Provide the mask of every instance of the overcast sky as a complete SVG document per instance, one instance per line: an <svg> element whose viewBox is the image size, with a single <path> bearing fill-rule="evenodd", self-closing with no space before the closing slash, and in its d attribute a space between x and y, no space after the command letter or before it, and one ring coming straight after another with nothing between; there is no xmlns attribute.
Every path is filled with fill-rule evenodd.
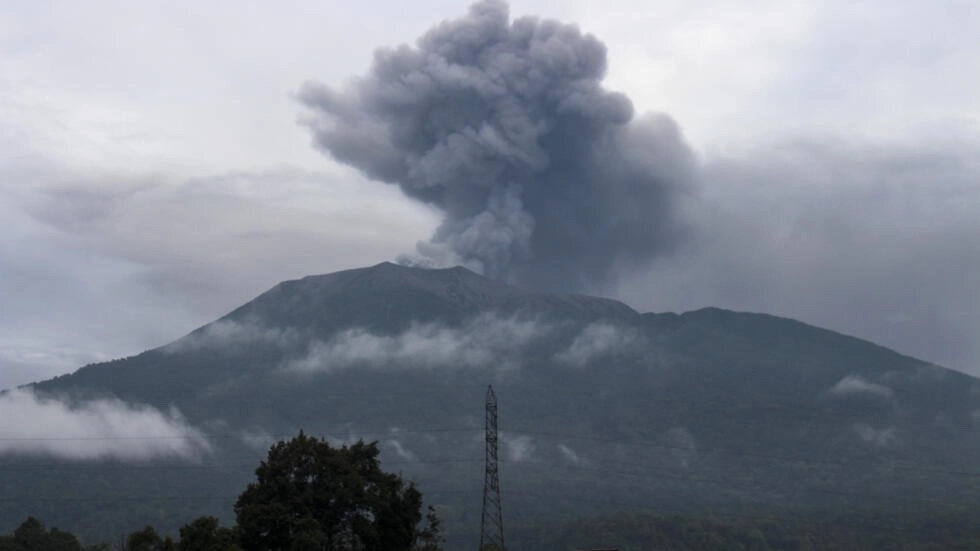
<svg viewBox="0 0 980 551"><path fill-rule="evenodd" d="M2 2L0 26L0 388L47 378L91 362L129 355L169 342L231 310L282 280L392 260L430 237L443 218L438 208L405 197L397 187L375 182L312 147L310 131L296 121L308 111L295 96L307 80L337 89L369 71L376 48L411 43L439 21L464 16L468 1L115 2L37 2ZM677 124L699 167L680 208L689 234L682 247L593 290L644 311L687 310L709 305L781 315L852 334L934 362L980 375L980 39L980 2L965 1L564 1L511 1L511 16L533 15L575 24L607 45L606 89L625 93L638 113L664 113Z"/></svg>

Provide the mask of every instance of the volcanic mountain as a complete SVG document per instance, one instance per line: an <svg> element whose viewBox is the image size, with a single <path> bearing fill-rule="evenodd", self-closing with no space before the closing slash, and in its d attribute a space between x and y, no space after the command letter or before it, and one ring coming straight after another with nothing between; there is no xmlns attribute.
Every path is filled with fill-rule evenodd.
<svg viewBox="0 0 980 551"><path fill-rule="evenodd" d="M479 525L483 472L484 393L492 384L499 400L500 476L505 518L511 526L616 510L643 510L667 513L721 512L778 514L834 510L924 510L977 503L979 496L980 380L903 355L862 340L784 318L709 308L681 314L644 314L611 299L523 290L459 268L430 270L386 264L284 282L223 317L170 344L127 358L83 367L74 373L31 385L34 394L75 403L107 398L179 413L209 444L191 459L76 461L0 456L0 521L11 527L31 513L59 527L106 538L150 524L169 529L204 513L230 518L232 504L270 443L303 430L337 443L362 439L379 441L384 467L414 480L443 519L450 536L468 542Z"/></svg>

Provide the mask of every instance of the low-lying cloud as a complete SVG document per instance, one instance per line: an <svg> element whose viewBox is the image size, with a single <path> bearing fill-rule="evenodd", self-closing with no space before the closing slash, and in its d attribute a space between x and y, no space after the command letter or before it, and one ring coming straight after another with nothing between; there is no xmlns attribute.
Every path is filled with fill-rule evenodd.
<svg viewBox="0 0 980 551"><path fill-rule="evenodd" d="M569 446L565 444L558 444L557 447L563 458L574 465L578 466L585 463L582 457Z"/></svg>
<svg viewBox="0 0 980 551"><path fill-rule="evenodd" d="M519 462L531 459L536 449L535 442L532 438L526 435L514 435L502 432L499 436L502 445L504 457L510 461Z"/></svg>
<svg viewBox="0 0 980 551"><path fill-rule="evenodd" d="M417 461L417 456L412 451L408 450L401 440L395 439L388 439L383 442L393 450L398 457L406 461Z"/></svg>
<svg viewBox="0 0 980 551"><path fill-rule="evenodd" d="M673 427L667 431L665 439L665 444L674 460L685 469L690 467L692 462L697 458L698 452L697 442L693 435L687 427Z"/></svg>
<svg viewBox="0 0 980 551"><path fill-rule="evenodd" d="M70 460L106 460L142 461L163 458L197 459L211 451L211 445L203 433L188 424L177 409L164 413L148 405L128 404L118 400L103 399L71 404L53 398L41 397L29 390L18 389L0 395L0 419L5 419L0 428L0 455L17 455L48 456Z"/></svg>
<svg viewBox="0 0 980 551"><path fill-rule="evenodd" d="M304 357L286 363L286 369L304 372L330 371L355 366L405 368L423 368L513 366L527 345L548 332L547 327L534 321L515 318L502 318L489 314L478 316L460 327L451 327L436 323L414 324L404 331L395 335L377 334L362 328L354 328L339 332L327 341L313 341Z"/></svg>
<svg viewBox="0 0 980 551"><path fill-rule="evenodd" d="M199 350L224 351L232 351L248 344L267 344L283 347L296 342L297 336L292 330L265 326L256 320L247 320L242 322L226 319L222 319L207 325L172 343L160 349L165 352L173 354Z"/></svg>
<svg viewBox="0 0 980 551"><path fill-rule="evenodd" d="M266 450L278 440L263 427L253 426L241 430L238 435L240 440L249 447L259 450Z"/></svg>
<svg viewBox="0 0 980 551"><path fill-rule="evenodd" d="M879 429L865 423L857 423L851 426L851 429L864 443L878 447L889 445L897 440L896 427L890 427Z"/></svg>
<svg viewBox="0 0 980 551"><path fill-rule="evenodd" d="M501 368L519 367L530 356L547 350L551 360L559 365L582 368L604 358L636 350L642 341L642 334L635 329L602 321L593 322L569 334L559 325L518 316L503 317L489 313L479 315L458 326L450 326L439 323L414 323L402 332L393 334L376 333L360 327L339 331L327 340L315 340L309 343L305 355L285 363L285 369L298 372L328 372L357 366L362 367L392 369L496 367Z"/></svg>
<svg viewBox="0 0 980 551"><path fill-rule="evenodd" d="M562 363L582 368L596 359L612 354L621 353L635 344L640 335L636 330L624 327L617 326L604 322L595 322L586 326L572 341L569 347L555 355L555 359Z"/></svg>
<svg viewBox="0 0 980 551"><path fill-rule="evenodd" d="M840 380L832 387L828 390L828 394L833 396L866 395L885 397L892 397L895 393L890 387L868 381L859 375L848 375Z"/></svg>

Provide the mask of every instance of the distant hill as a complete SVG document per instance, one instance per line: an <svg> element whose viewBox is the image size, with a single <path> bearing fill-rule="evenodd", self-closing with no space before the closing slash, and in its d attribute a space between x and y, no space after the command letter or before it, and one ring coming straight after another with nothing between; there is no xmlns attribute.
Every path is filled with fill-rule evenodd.
<svg viewBox="0 0 980 551"><path fill-rule="evenodd" d="M212 451L198 463L180 461L75 463L0 457L0 528L13 527L31 513L53 526L110 539L149 523L168 529L204 513L230 517L230 506L273 438L288 437L300 429L335 441L362 438L382 443L384 467L416 480L427 499L436 505L453 539L466 545L478 528L483 476L483 395L491 383L500 401L501 481L505 523L517 526L619 510L667 513L803 514L814 511L927 511L968 506L980 500L980 380L888 350L872 343L788 319L709 308L682 314L641 314L616 300L532 291L493 281L462 268L427 270L388 264L283 282L238 309L172 343L126 359L85 366L74 373L32 385L36 393L79 400L103 396L178 411L212 442Z"/></svg>

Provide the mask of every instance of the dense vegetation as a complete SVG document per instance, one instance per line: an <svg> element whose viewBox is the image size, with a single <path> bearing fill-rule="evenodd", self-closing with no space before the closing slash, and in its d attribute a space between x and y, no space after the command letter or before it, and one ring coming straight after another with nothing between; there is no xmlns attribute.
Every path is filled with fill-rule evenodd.
<svg viewBox="0 0 980 551"><path fill-rule="evenodd" d="M980 517L972 513L908 517L889 515L844 515L797 518L782 518L746 515L739 517L698 517L664 516L636 513L618 513L598 517L582 518L560 524L534 525L519 522L508 534L508 549L512 551L572 551L584 549L616 549L620 551L809 551L878 550L927 551L980 549ZM232 528L221 528L214 517L202 517L181 528L177 539L159 535L151 526L132 533L117 546L99 545L83 547L72 534L55 529L46 532L43 524L31 517L9 536L0 536L0 551L238 551L242 549L239 530ZM361 549L353 545L323 546L298 538L294 545L282 547L262 547L262 549ZM433 551L439 547L431 540L417 545L418 550ZM473 548L471 544L459 548Z"/></svg>
<svg viewBox="0 0 980 551"><path fill-rule="evenodd" d="M28 515L75 533L85 541L111 541L148 524L170 535L190 520L211 514L230 526L235 502L270 443L302 428L338 443L377 439L381 465L417 483L442 520L449 548L472 548L478 538L483 470L483 397L491 382L499 398L500 476L505 519L513 531L528 522L551 527L564 519L643 510L663 518L738 515L809 518L832 511L860 517L881 514L918 518L980 504L980 380L895 353L871 343L787 319L713 309L677 314L642 314L611 300L518 289L463 270L424 270L384 265L284 283L178 342L122 360L93 365L32 387L39 396L108 397L165 411L175 408L213 444L210 453L196 461L170 457L143 461L79 461L33 456L0 456L0 530L10 531Z"/></svg>
<svg viewBox="0 0 980 551"><path fill-rule="evenodd" d="M246 551L290 549L330 550L355 549L363 551L407 551L411 549L436 549L438 534L435 516L430 514L428 527L420 528L422 496L412 483L407 484L398 476L380 470L377 445L360 442L334 449L325 441L301 434L288 442L277 443L256 471L257 481L249 485L235 503L241 546Z"/></svg>
<svg viewBox="0 0 980 551"><path fill-rule="evenodd" d="M580 549L614 548L620 551L674 550L681 551L766 551L895 550L913 551L968 550L980 549L980 517L972 511L952 514L915 516L838 514L804 517L772 517L760 516L698 517L664 516L635 513L623 513L579 519L556 526L528 526L512 531L508 548L515 550L554 550L569 551Z"/></svg>
<svg viewBox="0 0 980 551"><path fill-rule="evenodd" d="M406 484L399 476L383 472L379 466L377 444L360 441L350 446L332 447L324 440L314 438L301 433L293 439L276 443L256 470L257 480L248 485L235 504L237 525L231 528L220 527L218 518L203 516L183 526L178 541L160 534L151 525L130 534L121 546L123 551L316 551L347 550L370 551L440 551L439 520L430 508L422 525L422 496L412 483ZM0 551L84 551L74 535L56 528L46 531L43 524L30 516L10 537L0 537ZM106 549L105 544L91 547L87 551Z"/></svg>
<svg viewBox="0 0 980 551"><path fill-rule="evenodd" d="M0 551L102 551L109 548L104 545L98 545L87 547L82 546L74 534L54 528L48 530L42 522L33 517L29 517L18 526L11 535L0 536Z"/></svg>

